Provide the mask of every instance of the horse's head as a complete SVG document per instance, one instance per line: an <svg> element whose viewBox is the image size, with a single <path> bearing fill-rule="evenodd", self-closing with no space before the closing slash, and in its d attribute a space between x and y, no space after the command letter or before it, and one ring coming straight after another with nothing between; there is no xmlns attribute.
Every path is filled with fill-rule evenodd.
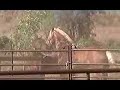
<svg viewBox="0 0 120 90"><path fill-rule="evenodd" d="M58 27L56 28L54 28L50 30L47 41L45 42L50 46L56 45L54 46L58 49L59 47L60 49L67 45L67 43L70 44L74 43L73 42L73 40L62 30Z"/></svg>
<svg viewBox="0 0 120 90"><path fill-rule="evenodd" d="M49 33L46 43L49 45L51 45L55 44L56 40L62 39L60 38L63 37L57 30L61 29L58 27L56 28L52 28Z"/></svg>
<svg viewBox="0 0 120 90"><path fill-rule="evenodd" d="M55 37L54 32L54 28L52 28L49 33L46 43L46 44L50 46L51 45L54 43L55 43L55 39L54 35Z"/></svg>

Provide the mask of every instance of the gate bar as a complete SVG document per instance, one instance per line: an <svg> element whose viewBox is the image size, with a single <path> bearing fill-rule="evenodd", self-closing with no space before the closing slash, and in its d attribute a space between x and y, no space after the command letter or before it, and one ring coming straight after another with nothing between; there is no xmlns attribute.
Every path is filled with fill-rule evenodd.
<svg viewBox="0 0 120 90"><path fill-rule="evenodd" d="M112 69L79 69L65 70L67 69L61 70L51 70L37 71L0 71L0 75L31 75L44 74L63 74L76 73L112 73L117 72L115 73L120 73L120 69L114 69L116 68Z"/></svg>

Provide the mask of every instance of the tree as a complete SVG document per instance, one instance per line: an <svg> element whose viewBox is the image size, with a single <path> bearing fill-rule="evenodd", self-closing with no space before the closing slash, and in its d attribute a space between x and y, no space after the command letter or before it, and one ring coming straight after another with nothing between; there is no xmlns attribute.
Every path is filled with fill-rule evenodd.
<svg viewBox="0 0 120 90"><path fill-rule="evenodd" d="M55 15L56 15L55 18L56 16L57 25L62 27L67 33L68 31L68 33L74 41L80 40L78 39L82 37L85 38L89 38L90 36L91 31L94 27L94 23L92 18L93 14L94 16L97 12L102 13L105 11L91 10L62 10L64 11L57 10L59 11L54 11Z"/></svg>
<svg viewBox="0 0 120 90"><path fill-rule="evenodd" d="M81 43L85 45L82 46L86 46L86 44L93 45L90 43L94 42L95 44L95 40L89 38L91 38L90 36L95 26L94 25L94 20L93 16L97 15L95 14L105 13L105 11L103 10L62 10L64 11L60 10L56 10L58 11L53 11L55 15L56 21L56 23L57 21L56 26L58 26L62 27L63 30L69 34L69 35L77 45L81 45Z"/></svg>
<svg viewBox="0 0 120 90"><path fill-rule="evenodd" d="M46 31L50 30L51 27L53 27L54 19L53 13L51 11L45 10L27 10L26 12L25 10L22 16L22 17L19 18L19 22L20 21L16 31L14 34L13 38L14 46L13 45L14 49L34 49L32 42L36 39L38 31L39 32L48 32ZM41 44L43 43L38 43Z"/></svg>

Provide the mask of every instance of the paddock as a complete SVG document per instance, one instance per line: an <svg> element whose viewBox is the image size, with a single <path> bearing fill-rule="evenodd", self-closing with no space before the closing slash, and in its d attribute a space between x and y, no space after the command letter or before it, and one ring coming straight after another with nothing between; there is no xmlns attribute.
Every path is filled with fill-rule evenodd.
<svg viewBox="0 0 120 90"><path fill-rule="evenodd" d="M93 63L89 64L81 63L73 63L72 60L73 59L71 54L72 54L73 51L120 51L120 49L76 49L68 48L68 50L23 50L19 51L13 50L1 50L0 52L7 52L12 53L8 56L0 56L0 80L5 80L3 79L12 80L60 80L59 74L64 74L68 75L67 79L70 80L91 80L96 77L92 77L91 74L94 73L109 73L109 77L103 77L108 79L106 80L120 80L120 64L116 63L112 64L108 63L99 63L95 64ZM16 56L13 54L17 52L37 52L63 52L68 53L68 61L64 64L57 64L56 59L53 59L49 57L45 58L37 56L28 56L22 57ZM92 67L88 68L75 69L71 68L75 65L80 66L84 66L84 67L89 65ZM100 65L101 66L102 65L106 65L111 67L107 69L103 69L99 68ZM64 69L63 70L59 70L59 67L64 67ZM77 76L75 76L71 75L74 74L81 74ZM91 68L94 66L97 66L98 68ZM43 73L46 76L44 77L43 78ZM102 77L97 77L99 78L104 78ZM64 80L64 78L61 79ZM46 58L46 62L45 60Z"/></svg>

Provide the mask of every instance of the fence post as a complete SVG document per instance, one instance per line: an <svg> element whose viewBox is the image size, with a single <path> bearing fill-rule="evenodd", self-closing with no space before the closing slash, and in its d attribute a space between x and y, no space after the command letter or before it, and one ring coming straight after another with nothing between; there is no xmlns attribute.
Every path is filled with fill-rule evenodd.
<svg viewBox="0 0 120 90"><path fill-rule="evenodd" d="M68 68L69 70L72 69L72 45L69 45L68 48ZM72 75L73 74L69 73L69 80L72 80Z"/></svg>
<svg viewBox="0 0 120 90"><path fill-rule="evenodd" d="M87 75L87 80L90 80L90 73L86 73Z"/></svg>
<svg viewBox="0 0 120 90"><path fill-rule="evenodd" d="M13 70L13 63L14 65L13 56L13 51L11 52L12 54L12 59L11 57L12 61L12 72Z"/></svg>

